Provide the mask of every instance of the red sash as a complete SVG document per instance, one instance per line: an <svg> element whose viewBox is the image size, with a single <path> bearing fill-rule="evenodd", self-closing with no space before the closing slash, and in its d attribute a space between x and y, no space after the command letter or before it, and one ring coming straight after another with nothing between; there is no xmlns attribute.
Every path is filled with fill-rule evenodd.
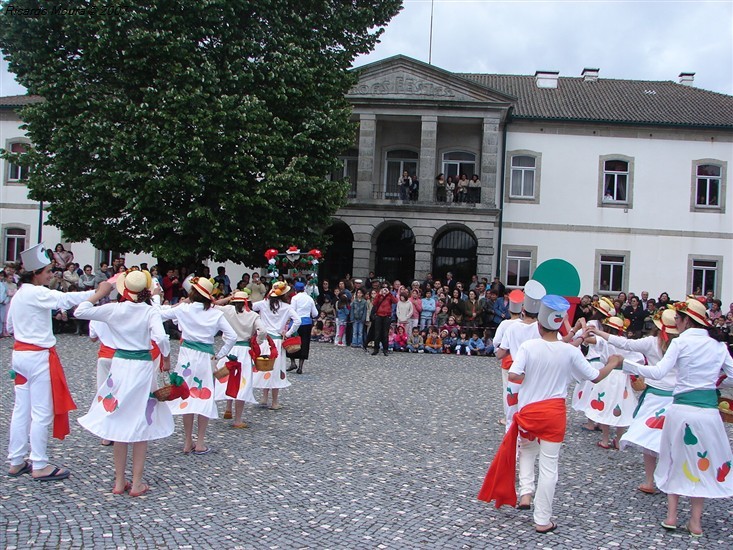
<svg viewBox="0 0 733 550"><path fill-rule="evenodd" d="M229 397L236 399L241 382L242 368L242 364L236 360L228 361L225 364L229 371L229 377L227 381L227 387L224 393Z"/></svg>
<svg viewBox="0 0 733 550"><path fill-rule="evenodd" d="M101 343L98 352L98 358L102 358L111 359L113 358L116 350Z"/></svg>
<svg viewBox="0 0 733 550"><path fill-rule="evenodd" d="M60 359L54 347L48 348L44 348L31 344L21 342L16 340L13 349L16 351L49 351L49 370L54 414L53 433L53 437L62 440L70 433L68 412L77 408L69 391Z"/></svg>
<svg viewBox="0 0 733 550"><path fill-rule="evenodd" d="M551 442L563 442L566 428L566 410L565 399L559 398L554 398L526 405L514 415L513 421L500 446L490 466L477 499L489 502L495 499L495 508L505 505L516 506L517 500L515 485L516 474L517 440L520 428L523 436L528 436Z"/></svg>

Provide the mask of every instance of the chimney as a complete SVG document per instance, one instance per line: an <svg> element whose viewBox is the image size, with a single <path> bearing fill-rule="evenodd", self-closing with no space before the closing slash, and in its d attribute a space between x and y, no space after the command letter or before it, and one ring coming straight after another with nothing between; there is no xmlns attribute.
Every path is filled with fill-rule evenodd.
<svg viewBox="0 0 733 550"><path fill-rule="evenodd" d="M558 87L558 79L559 71L536 71L535 76L536 84L538 88L552 88L554 89Z"/></svg>
<svg viewBox="0 0 733 550"><path fill-rule="evenodd" d="M581 74L584 82L598 81L599 76L599 68L584 68Z"/></svg>
<svg viewBox="0 0 733 550"><path fill-rule="evenodd" d="M694 82L694 77L695 73L689 72L683 72L679 74L679 84L686 86L693 86Z"/></svg>

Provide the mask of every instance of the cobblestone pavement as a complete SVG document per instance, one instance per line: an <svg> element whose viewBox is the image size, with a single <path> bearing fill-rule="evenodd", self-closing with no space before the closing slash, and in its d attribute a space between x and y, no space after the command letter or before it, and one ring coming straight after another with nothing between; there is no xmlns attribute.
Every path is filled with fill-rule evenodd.
<svg viewBox="0 0 733 550"><path fill-rule="evenodd" d="M0 476L0 546L7 548L47 547L142 548L497 548L501 547L642 548L733 547L733 508L731 499L707 502L703 522L705 537L695 541L681 530L671 535L658 527L665 514L665 495L647 496L635 490L643 475L640 453L605 451L595 446L598 435L580 431L581 418L572 412L562 456L554 510L559 529L547 536L534 533L531 513L503 507L499 511L475 498L504 430L496 423L500 410L498 361L488 358L415 354L367 355L360 350L315 343L303 375L290 377L293 385L282 392L283 410L245 409L249 430L233 430L227 420L212 421L208 437L216 452L205 456L183 455L180 418L174 436L150 444L145 476L153 491L141 498L111 495L113 473L111 450L75 423L93 397L95 346L84 337L61 335L57 344L79 410L72 413L72 434L64 441L51 440L51 460L73 470L70 480L40 484L26 475L16 479ZM0 384L0 435L4 454L13 399L10 381ZM0 340L2 369L9 369L11 339ZM683 501L680 517L681 526L689 515L689 502Z"/></svg>

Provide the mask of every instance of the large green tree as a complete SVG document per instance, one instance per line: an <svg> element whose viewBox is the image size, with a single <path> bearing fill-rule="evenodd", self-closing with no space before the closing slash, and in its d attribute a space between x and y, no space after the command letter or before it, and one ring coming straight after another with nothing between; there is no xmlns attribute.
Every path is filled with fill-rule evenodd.
<svg viewBox="0 0 733 550"><path fill-rule="evenodd" d="M154 0L73 2L74 8L62 9L58 2L10 1L0 3L0 47L21 84L46 101L23 108L21 114L34 149L15 161L33 166L28 189L31 199L49 202L49 223L60 228L71 242L89 239L99 248L136 252L149 251L163 260L231 260L255 265L261 263L264 247L319 244L322 231L345 198L346 183L326 181L340 153L353 143L355 132L345 95L355 80L349 69L356 55L372 50L383 27L402 7L399 0Z"/></svg>

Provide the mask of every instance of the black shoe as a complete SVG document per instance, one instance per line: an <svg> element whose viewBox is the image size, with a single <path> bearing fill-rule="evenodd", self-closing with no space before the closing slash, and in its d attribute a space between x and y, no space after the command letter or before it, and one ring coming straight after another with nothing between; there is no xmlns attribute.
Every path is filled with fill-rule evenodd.
<svg viewBox="0 0 733 550"><path fill-rule="evenodd" d="M297 366L295 365L290 365L286 370L286 372L290 372L296 370L297 368Z"/></svg>
<svg viewBox="0 0 733 550"><path fill-rule="evenodd" d="M297 374L303 374L302 368L297 368L296 373Z"/></svg>
<svg viewBox="0 0 733 550"><path fill-rule="evenodd" d="M388 352L386 351L383 352L383 353L385 357L388 356Z"/></svg>
<svg viewBox="0 0 733 550"><path fill-rule="evenodd" d="M371 354L373 356L374 356L378 355L379 351L378 348L374 350Z"/></svg>

